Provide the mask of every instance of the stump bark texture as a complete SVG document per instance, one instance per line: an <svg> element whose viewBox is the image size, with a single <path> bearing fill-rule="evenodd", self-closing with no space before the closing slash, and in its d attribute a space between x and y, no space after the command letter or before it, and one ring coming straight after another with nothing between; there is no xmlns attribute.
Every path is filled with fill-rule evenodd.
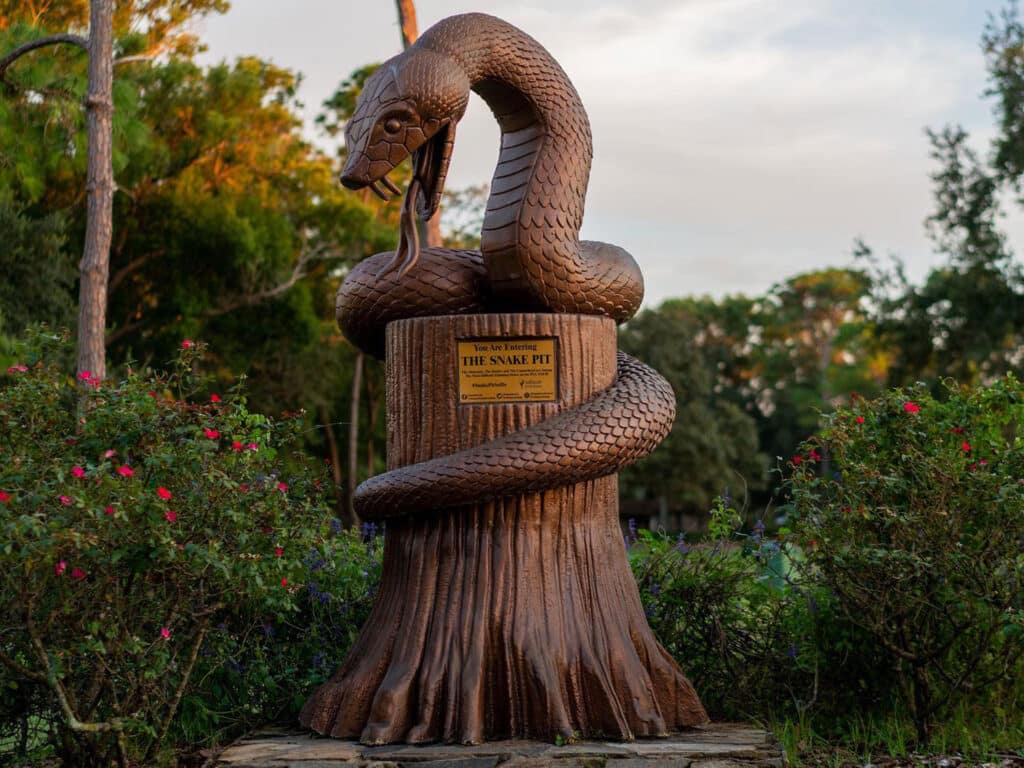
<svg viewBox="0 0 1024 768"><path fill-rule="evenodd" d="M708 721L692 685L649 630L626 556L618 518L617 477L610 476L547 491L390 521L386 530L382 581L372 614L342 667L307 701L299 720L305 726L337 738L356 738L366 744L444 742L473 744L492 739L578 737L624 739L657 736ZM406 319L389 324L387 331L387 418L389 470L446 455L532 425L611 386L616 374L616 324L605 317L561 314L490 314ZM456 351L459 340L556 337L558 399L551 403L459 404Z"/></svg>

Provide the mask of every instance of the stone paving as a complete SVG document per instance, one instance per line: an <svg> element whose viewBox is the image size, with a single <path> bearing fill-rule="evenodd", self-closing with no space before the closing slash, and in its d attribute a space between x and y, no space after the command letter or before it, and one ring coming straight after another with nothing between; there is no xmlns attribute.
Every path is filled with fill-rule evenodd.
<svg viewBox="0 0 1024 768"><path fill-rule="evenodd" d="M541 768L657 768L783 768L785 761L782 750L765 731L744 725L714 724L704 728L683 732L666 739L625 742L587 741L560 746L535 741L501 741L472 746L450 745L394 745L370 747L355 742L321 738L295 730L266 730L255 734L224 751L217 765L223 768L340 768L345 765L366 768Z"/></svg>

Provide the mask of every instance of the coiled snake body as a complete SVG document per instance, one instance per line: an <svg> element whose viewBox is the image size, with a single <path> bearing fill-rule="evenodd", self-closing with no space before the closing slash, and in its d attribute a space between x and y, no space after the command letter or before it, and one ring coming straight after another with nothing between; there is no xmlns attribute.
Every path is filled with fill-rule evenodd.
<svg viewBox="0 0 1024 768"><path fill-rule="evenodd" d="M394 320L422 316L503 311L532 311L605 315L621 323L637 312L643 295L643 279L633 257L617 246L578 240L592 155L590 124L577 92L560 66L540 44L510 24L484 14L469 14L448 18L427 31L410 49L386 62L367 81L345 133L349 154L341 179L347 187L398 190L386 175L411 154L414 172L403 205L399 250L378 254L360 263L349 274L338 292L337 318L346 337L368 354L383 356L385 325ZM363 483L356 491L356 508L365 519L377 519L549 489L611 474L652 451L669 432L675 415L675 399L668 382L650 368L620 352L616 382L606 391L548 420L472 449L388 472ZM419 247L412 208L425 220L437 211L457 127L472 89L489 104L501 128L501 148L482 227L480 252Z"/></svg>

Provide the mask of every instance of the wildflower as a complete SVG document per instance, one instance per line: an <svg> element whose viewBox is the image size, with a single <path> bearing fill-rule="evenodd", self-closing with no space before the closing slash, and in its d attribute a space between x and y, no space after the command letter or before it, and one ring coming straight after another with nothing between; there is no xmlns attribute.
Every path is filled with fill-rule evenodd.
<svg viewBox="0 0 1024 768"><path fill-rule="evenodd" d="M210 401L213 403L220 403L222 400L220 396L215 393L210 395Z"/></svg>
<svg viewBox="0 0 1024 768"><path fill-rule="evenodd" d="M808 456L809 460L814 461L818 461L823 457L815 449L810 449Z"/></svg>
<svg viewBox="0 0 1024 768"><path fill-rule="evenodd" d="M651 595L655 597L660 596L660 585L656 583L651 585L650 590Z"/></svg>
<svg viewBox="0 0 1024 768"><path fill-rule="evenodd" d="M243 450L243 444L239 441L233 441L231 446L233 451L239 452Z"/></svg>
<svg viewBox="0 0 1024 768"><path fill-rule="evenodd" d="M11 496L7 493L3 491L0 491L0 503L7 504L9 503Z"/></svg>
<svg viewBox="0 0 1024 768"><path fill-rule="evenodd" d="M113 457L116 455L116 451L112 449L109 449L104 452L104 458L108 459Z"/></svg>
<svg viewBox="0 0 1024 768"><path fill-rule="evenodd" d="M288 487L286 483L282 482L278 482L277 485L277 489L282 492L286 492L288 491Z"/></svg>
<svg viewBox="0 0 1024 768"><path fill-rule="evenodd" d="M23 372L28 372L28 367L24 365L15 365L8 368L7 371L8 373Z"/></svg>
<svg viewBox="0 0 1024 768"><path fill-rule="evenodd" d="M157 394L155 391L151 390L148 393L151 398L155 399L157 398Z"/></svg>
<svg viewBox="0 0 1024 768"><path fill-rule="evenodd" d="M629 533L631 538L635 538L637 531L637 526L636 519L631 517L628 521L628 527Z"/></svg>
<svg viewBox="0 0 1024 768"><path fill-rule="evenodd" d="M320 555L316 547L312 547L304 560L305 565L312 571L318 571L325 567L326 562Z"/></svg>
<svg viewBox="0 0 1024 768"><path fill-rule="evenodd" d="M978 467L978 463L973 463L968 467L969 471L976 471Z"/></svg>
<svg viewBox="0 0 1024 768"><path fill-rule="evenodd" d="M78 567L73 568L71 573L72 577L76 580L82 580L86 577L86 573Z"/></svg>
<svg viewBox="0 0 1024 768"><path fill-rule="evenodd" d="M194 346L194 342L190 339L187 338L182 341L180 345L182 349L188 349Z"/></svg>
<svg viewBox="0 0 1024 768"><path fill-rule="evenodd" d="M276 547L274 551L275 557L279 557L283 556L284 550L282 547Z"/></svg>
<svg viewBox="0 0 1024 768"><path fill-rule="evenodd" d="M799 455L797 455L793 457L792 462L794 465L799 465L803 460L803 456Z"/></svg>
<svg viewBox="0 0 1024 768"><path fill-rule="evenodd" d="M171 637L171 632L168 627L165 626L160 628L160 635L162 639L167 640Z"/></svg>
<svg viewBox="0 0 1024 768"><path fill-rule="evenodd" d="M257 443L253 442L251 442L246 445L246 449L252 451L257 451L258 447Z"/></svg>
<svg viewBox="0 0 1024 768"><path fill-rule="evenodd" d="M787 656L792 659L796 659L798 655L798 649L796 644L792 643L787 651Z"/></svg>
<svg viewBox="0 0 1024 768"><path fill-rule="evenodd" d="M988 463L986 460L982 460L978 462L980 467L981 466L983 467L988 465Z"/></svg>
<svg viewBox="0 0 1024 768"><path fill-rule="evenodd" d="M965 431L965 429L961 427L955 427L950 430L954 434L963 434Z"/></svg>
<svg viewBox="0 0 1024 768"><path fill-rule="evenodd" d="M333 518L330 522L330 529L333 534L338 535L342 534L343 527L341 522L338 518Z"/></svg>
<svg viewBox="0 0 1024 768"><path fill-rule="evenodd" d="M59 500L62 505L69 506L73 503L73 499L65 495L60 495Z"/></svg>
<svg viewBox="0 0 1024 768"><path fill-rule="evenodd" d="M87 370L84 370L78 374L78 379L88 382L92 378L91 372Z"/></svg>
<svg viewBox="0 0 1024 768"><path fill-rule="evenodd" d="M170 511L165 512L165 517L167 521L172 523L176 521L178 514L174 511Z"/></svg>
<svg viewBox="0 0 1024 768"><path fill-rule="evenodd" d="M857 415L855 421L856 419L856 423L860 424L864 424L865 422L865 417L861 415Z"/></svg>
<svg viewBox="0 0 1024 768"><path fill-rule="evenodd" d="M287 578L282 578L281 581L281 585L282 587L286 587L288 586L288 582Z"/></svg>
<svg viewBox="0 0 1024 768"><path fill-rule="evenodd" d="M55 575L59 576L63 575L65 571L67 566L66 561L61 560L55 564L54 569Z"/></svg>
<svg viewBox="0 0 1024 768"><path fill-rule="evenodd" d="M807 545L809 549L813 549L816 545L816 540L814 539L809 539L807 543Z"/></svg>
<svg viewBox="0 0 1024 768"><path fill-rule="evenodd" d="M71 446L75 445L77 442L77 440L73 438L68 438L65 440L65 444Z"/></svg>
<svg viewBox="0 0 1024 768"><path fill-rule="evenodd" d="M107 516L112 515L115 513L115 508L113 505L109 505L104 508L104 511Z"/></svg>
<svg viewBox="0 0 1024 768"><path fill-rule="evenodd" d="M970 452L972 449L971 445L966 441L961 442L961 447L964 452Z"/></svg>
<svg viewBox="0 0 1024 768"><path fill-rule="evenodd" d="M219 431L209 428L204 429L204 433L206 437L213 440L218 439L220 435Z"/></svg>
<svg viewBox="0 0 1024 768"><path fill-rule="evenodd" d="M171 499L173 494L169 490L162 486L158 487L156 492L160 499L167 500Z"/></svg>
<svg viewBox="0 0 1024 768"><path fill-rule="evenodd" d="M682 533L678 534L677 542L675 548L680 554L685 556L689 550L685 540L684 534Z"/></svg>
<svg viewBox="0 0 1024 768"><path fill-rule="evenodd" d="M132 469L126 464L122 464L117 470L117 474L126 477L131 477L134 473Z"/></svg>
<svg viewBox="0 0 1024 768"><path fill-rule="evenodd" d="M84 469L78 465L73 466L71 471L73 476L76 478L83 478L86 474Z"/></svg>
<svg viewBox="0 0 1024 768"><path fill-rule="evenodd" d="M905 412L912 413L916 413L920 411L920 406L912 401L906 401L903 406Z"/></svg>

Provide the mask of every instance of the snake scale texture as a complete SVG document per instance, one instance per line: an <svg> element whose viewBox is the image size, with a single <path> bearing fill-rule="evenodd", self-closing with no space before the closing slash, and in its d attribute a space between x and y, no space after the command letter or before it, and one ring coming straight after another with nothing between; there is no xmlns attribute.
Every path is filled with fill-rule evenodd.
<svg viewBox="0 0 1024 768"><path fill-rule="evenodd" d="M623 323L639 309L644 280L633 258L618 246L579 240L592 154L590 125L578 94L559 64L538 42L508 23L482 13L450 17L431 28L409 49L386 62L367 80L346 130L348 157L341 179L348 188L399 191L386 176L410 155L414 173L403 202L399 249L367 258L349 273L338 292L337 319L346 337L368 354L383 357L385 325L409 317L504 311L527 311L603 315ZM606 391L541 423L466 451L389 471L361 484L355 494L356 509L364 519L381 519L548 489L609 475L651 452L667 436L675 416L675 399L669 383L649 367L620 352L616 382ZM483 221L480 251L420 248L413 214L427 220L437 211L458 125L473 90L487 102L501 127L500 152Z"/></svg>

